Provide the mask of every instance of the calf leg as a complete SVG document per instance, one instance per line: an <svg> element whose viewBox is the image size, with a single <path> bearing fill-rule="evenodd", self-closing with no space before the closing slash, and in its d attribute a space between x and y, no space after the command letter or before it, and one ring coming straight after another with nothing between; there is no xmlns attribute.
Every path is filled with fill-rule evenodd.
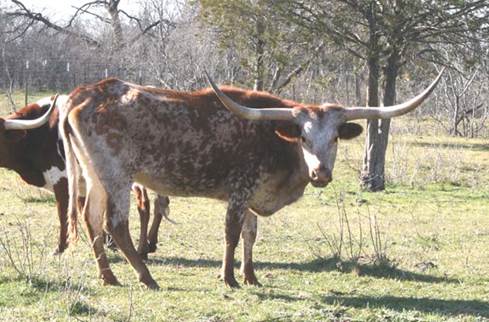
<svg viewBox="0 0 489 322"><path fill-rule="evenodd" d="M247 208L242 203L238 203L230 199L226 215L225 226L225 242L223 263L222 270L222 276L225 284L231 287L240 287L234 276L234 257L235 249L239 241L242 225L242 219Z"/></svg>
<svg viewBox="0 0 489 322"><path fill-rule="evenodd" d="M128 222L130 184L120 184L106 184L105 188L112 188L107 198L106 228L113 238L119 248L136 272L139 280L141 282L151 289L158 289L159 287L152 277L149 271L134 247L129 231Z"/></svg>
<svg viewBox="0 0 489 322"><path fill-rule="evenodd" d="M148 195L146 190L144 187L134 184L133 183L132 189L136 196L137 202L137 207L140 218L140 234L137 253L144 259L147 259L149 250L147 237L147 233L150 214L150 208Z"/></svg>
<svg viewBox="0 0 489 322"><path fill-rule="evenodd" d="M244 283L250 285L261 286L256 277L254 271L253 262L252 258L253 246L256 240L257 232L257 217L248 209L245 214L241 235L243 242L243 255L242 262L240 270L244 277Z"/></svg>
<svg viewBox="0 0 489 322"><path fill-rule="evenodd" d="M154 215L153 220L150 231L148 237L148 247L150 253L155 252L157 248L158 238L158 232L162 217L168 218L169 214L169 202L170 202L168 197L164 196L157 195L156 199L154 201Z"/></svg>

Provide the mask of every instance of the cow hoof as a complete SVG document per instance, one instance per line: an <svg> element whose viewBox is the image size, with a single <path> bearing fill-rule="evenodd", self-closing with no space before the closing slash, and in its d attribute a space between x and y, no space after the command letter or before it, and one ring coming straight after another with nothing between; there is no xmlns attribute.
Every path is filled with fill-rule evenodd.
<svg viewBox="0 0 489 322"><path fill-rule="evenodd" d="M103 283L104 286L121 286L121 285L115 276L112 272L108 273L107 272L101 276Z"/></svg>
<svg viewBox="0 0 489 322"><path fill-rule="evenodd" d="M245 277L244 280L244 284L249 285L255 286L257 287L261 287L262 285L257 279L254 275L253 277L249 278Z"/></svg>
<svg viewBox="0 0 489 322"><path fill-rule="evenodd" d="M146 284L145 284L148 289L153 290L158 290L160 289L159 285L155 282L153 281L152 283Z"/></svg>
<svg viewBox="0 0 489 322"><path fill-rule="evenodd" d="M148 289L153 290L159 290L160 288L156 281L155 281L150 277L145 279L140 279L140 283L141 281Z"/></svg>
<svg viewBox="0 0 489 322"><path fill-rule="evenodd" d="M225 285L231 288L240 288L240 286L239 284L234 277L224 277L224 281Z"/></svg>

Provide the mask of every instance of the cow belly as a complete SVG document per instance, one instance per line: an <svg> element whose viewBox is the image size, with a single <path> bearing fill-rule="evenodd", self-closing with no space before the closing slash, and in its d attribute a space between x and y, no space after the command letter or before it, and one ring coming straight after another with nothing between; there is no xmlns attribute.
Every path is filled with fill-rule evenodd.
<svg viewBox="0 0 489 322"><path fill-rule="evenodd" d="M217 187L210 187L192 182L188 182L187 184L183 184L180 182L174 182L173 178L170 176L162 178L155 176L140 173L134 176L134 181L152 190L161 195L176 196L187 197L185 196L205 197L225 200L227 195L225 190Z"/></svg>
<svg viewBox="0 0 489 322"><path fill-rule="evenodd" d="M54 186L62 179L67 178L66 172L65 170L61 170L57 167L54 166L43 172L43 176L45 180L46 184L45 184L44 188L52 192L54 191Z"/></svg>

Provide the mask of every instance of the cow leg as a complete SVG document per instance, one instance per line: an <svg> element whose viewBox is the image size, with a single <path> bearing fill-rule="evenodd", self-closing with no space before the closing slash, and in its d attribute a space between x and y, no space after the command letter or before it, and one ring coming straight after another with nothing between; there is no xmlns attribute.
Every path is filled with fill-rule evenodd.
<svg viewBox="0 0 489 322"><path fill-rule="evenodd" d="M242 219L247 208L241 203L234 202L230 199L226 215L225 226L225 242L223 263L222 270L222 277L226 285L234 288L239 286L239 285L234 276L234 257L235 249L239 241L242 225Z"/></svg>
<svg viewBox="0 0 489 322"><path fill-rule="evenodd" d="M162 217L168 218L169 214L169 202L170 202L168 197L164 196L157 195L156 199L154 201L154 215L153 220L150 231L148 237L148 243L149 243L148 247L150 253L155 252L157 248L158 238L158 232Z"/></svg>
<svg viewBox="0 0 489 322"><path fill-rule="evenodd" d="M95 191L90 188L83 212L83 216L85 220L86 230L90 239L93 251L96 259L100 277L103 281L103 285L121 285L111 270L104 250L103 214L105 207L105 193L102 191Z"/></svg>
<svg viewBox="0 0 489 322"><path fill-rule="evenodd" d="M250 210L247 210L245 214L241 235L243 242L243 255L241 267L240 271L244 278L244 283L250 285L261 286L256 277L254 271L252 256L253 246L256 240L257 232L257 216L253 214Z"/></svg>
<svg viewBox="0 0 489 322"><path fill-rule="evenodd" d="M139 280L141 282L151 289L158 289L159 287L152 277L149 271L134 247L129 231L128 220L129 206L130 184L113 184L105 186L113 188L108 195L107 201L106 228L113 238L119 248L136 272Z"/></svg>
<svg viewBox="0 0 489 322"><path fill-rule="evenodd" d="M67 216L69 195L68 194L67 178L63 178L59 181L53 186L56 202L57 211L59 219L60 225L60 232L58 241L58 245L52 254L58 255L64 252L67 247L68 243L68 233L67 235L68 227L68 220Z"/></svg>
<svg viewBox="0 0 489 322"><path fill-rule="evenodd" d="M148 226L150 214L150 208L148 195L146 189L143 187L135 184L131 187L136 196L137 202L137 208L140 218L140 234L138 246L138 250L137 251L141 258L146 260L148 258L148 254L149 250L147 236Z"/></svg>

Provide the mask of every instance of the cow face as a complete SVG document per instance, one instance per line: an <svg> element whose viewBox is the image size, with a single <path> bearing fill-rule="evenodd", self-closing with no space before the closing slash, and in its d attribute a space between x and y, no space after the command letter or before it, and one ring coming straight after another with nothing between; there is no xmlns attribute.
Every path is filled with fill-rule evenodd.
<svg viewBox="0 0 489 322"><path fill-rule="evenodd" d="M15 148L20 140L26 135L26 131L20 130L16 130L14 131L5 129L5 119L0 118L0 167L5 167L10 168L14 165L15 161Z"/></svg>
<svg viewBox="0 0 489 322"><path fill-rule="evenodd" d="M51 111L56 103L57 95L56 96L44 98L35 103L27 105L14 114L6 118L0 118L0 167L5 167L10 168L15 167L17 152L22 150L19 147L19 142L27 135L27 130L35 128L47 122ZM42 107L49 107L48 112L36 119L28 119L31 114L38 114Z"/></svg>
<svg viewBox="0 0 489 322"><path fill-rule="evenodd" d="M332 106L325 105L318 108L303 108L299 109L293 121L295 126L286 126L277 128L276 132L278 136L287 141L300 143L304 159L307 166L311 184L316 187L323 187L332 181L332 172L334 167L339 139L351 139L356 137L362 133L363 128L359 124L345 122L341 108Z"/></svg>

